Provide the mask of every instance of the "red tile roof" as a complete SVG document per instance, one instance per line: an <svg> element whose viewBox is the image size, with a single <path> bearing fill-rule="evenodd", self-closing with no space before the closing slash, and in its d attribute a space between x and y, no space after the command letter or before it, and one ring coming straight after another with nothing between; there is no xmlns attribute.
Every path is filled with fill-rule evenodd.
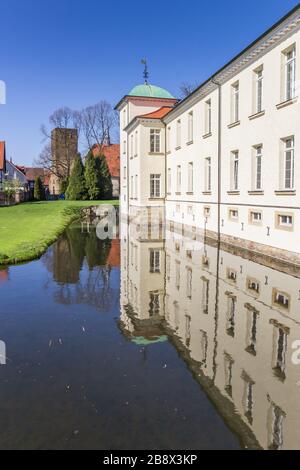
<svg viewBox="0 0 300 470"><path fill-rule="evenodd" d="M92 149L93 155L96 156L100 154L103 154L106 158L110 173L112 177L120 177L120 145L118 144L104 145L101 146L101 151L100 149L100 145L95 144Z"/></svg>
<svg viewBox="0 0 300 470"><path fill-rule="evenodd" d="M44 183L44 185L48 185L49 183L49 170L39 167L33 167L17 166L17 168L25 174L27 181L33 181L38 177L40 177Z"/></svg>
<svg viewBox="0 0 300 470"><path fill-rule="evenodd" d="M6 169L6 164L5 166L6 161L5 152L5 143L4 141L0 141L0 171L5 171Z"/></svg>
<svg viewBox="0 0 300 470"><path fill-rule="evenodd" d="M153 112L150 112L150 113L138 116L138 117L142 118L161 119L167 115L173 108L174 107L169 107L165 106Z"/></svg>

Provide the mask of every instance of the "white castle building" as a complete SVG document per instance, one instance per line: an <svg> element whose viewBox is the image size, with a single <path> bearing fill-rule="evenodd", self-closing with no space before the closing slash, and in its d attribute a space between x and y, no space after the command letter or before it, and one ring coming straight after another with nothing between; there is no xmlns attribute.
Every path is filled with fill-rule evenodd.
<svg viewBox="0 0 300 470"><path fill-rule="evenodd" d="M171 231L183 230L200 233L212 238L216 238L223 244L238 245L246 249L294 263L300 263L300 105L299 90L300 84L300 4L183 100L179 101L167 91L147 83L137 86L116 105L120 113L121 165L121 213L130 219L146 209L156 207L163 214Z"/></svg>

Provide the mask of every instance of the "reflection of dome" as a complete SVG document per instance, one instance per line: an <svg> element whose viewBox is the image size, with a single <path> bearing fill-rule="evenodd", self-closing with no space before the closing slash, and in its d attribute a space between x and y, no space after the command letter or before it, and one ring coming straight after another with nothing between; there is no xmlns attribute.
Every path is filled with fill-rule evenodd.
<svg viewBox="0 0 300 470"><path fill-rule="evenodd" d="M148 97L157 98L161 98L174 99L174 97L166 90L162 88L152 85L148 84L144 84L135 86L130 92L128 96Z"/></svg>
<svg viewBox="0 0 300 470"><path fill-rule="evenodd" d="M168 337L165 335L160 335L162 336L154 337L152 338L154 339L148 339L143 336L134 337L131 341L137 345L141 345L144 346L156 343L164 342L168 340Z"/></svg>

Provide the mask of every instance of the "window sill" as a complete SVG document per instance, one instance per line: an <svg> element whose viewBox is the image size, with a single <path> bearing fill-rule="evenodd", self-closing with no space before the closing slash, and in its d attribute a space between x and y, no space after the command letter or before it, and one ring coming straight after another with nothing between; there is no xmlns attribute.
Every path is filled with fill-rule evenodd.
<svg viewBox="0 0 300 470"><path fill-rule="evenodd" d="M277 110L278 109L281 109L288 106L293 104L297 102L298 98L299 97L295 97L295 98L288 100L287 100L276 105Z"/></svg>
<svg viewBox="0 0 300 470"><path fill-rule="evenodd" d="M182 148L180 147L182 146L179 146L175 147L175 149L176 151Z"/></svg>
<svg viewBox="0 0 300 470"><path fill-rule="evenodd" d="M165 154L162 152L149 152L148 155L153 156L162 156Z"/></svg>
<svg viewBox="0 0 300 470"><path fill-rule="evenodd" d="M187 147L188 145L192 145L193 144L193 140L186 142Z"/></svg>
<svg viewBox="0 0 300 470"><path fill-rule="evenodd" d="M265 110L263 110L261 111L251 115L247 118L249 118L249 120L253 120L260 117L265 115Z"/></svg>
<svg viewBox="0 0 300 470"><path fill-rule="evenodd" d="M175 192L176 195L181 195L181 192Z"/></svg>
<svg viewBox="0 0 300 470"><path fill-rule="evenodd" d="M252 195L264 195L264 191L262 190L251 190L247 192L249 193L247 194Z"/></svg>
<svg viewBox="0 0 300 470"><path fill-rule="evenodd" d="M250 220L248 221L249 225L256 226L261 226L263 225L261 220L261 222L250 221Z"/></svg>
<svg viewBox="0 0 300 470"><path fill-rule="evenodd" d="M283 196L292 196L296 195L296 190L277 190L273 192L276 194L274 195Z"/></svg>
<svg viewBox="0 0 300 470"><path fill-rule="evenodd" d="M275 229L284 231L288 231L290 232L294 231L294 227L293 226L275 225Z"/></svg>
<svg viewBox="0 0 300 470"><path fill-rule="evenodd" d="M149 197L148 200L151 201L162 201L165 199L162 197Z"/></svg>
<svg viewBox="0 0 300 470"><path fill-rule="evenodd" d="M170 196L171 194L171 192L167 192L167 195Z"/></svg>
<svg viewBox="0 0 300 470"><path fill-rule="evenodd" d="M190 191L186 192L186 195L194 195L194 192L193 191Z"/></svg>
<svg viewBox="0 0 300 470"><path fill-rule="evenodd" d="M213 193L210 191L203 191L202 194L205 195L210 195Z"/></svg>
<svg viewBox="0 0 300 470"><path fill-rule="evenodd" d="M237 121L228 125L228 129L229 129L239 126L241 122L240 120Z"/></svg>
<svg viewBox="0 0 300 470"><path fill-rule="evenodd" d="M228 193L226 194L231 195L240 195L240 191L238 190L231 190L226 192Z"/></svg>
<svg viewBox="0 0 300 470"><path fill-rule="evenodd" d="M201 137L204 139L206 139L212 136L212 132L210 132L205 134Z"/></svg>

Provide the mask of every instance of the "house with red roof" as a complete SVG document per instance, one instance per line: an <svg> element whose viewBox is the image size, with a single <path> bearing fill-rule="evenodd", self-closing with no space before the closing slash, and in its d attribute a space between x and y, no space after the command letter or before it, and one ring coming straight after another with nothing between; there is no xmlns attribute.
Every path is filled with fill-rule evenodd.
<svg viewBox="0 0 300 470"><path fill-rule="evenodd" d="M15 165L12 161L12 159L8 160L6 158L6 146L4 141L0 141L0 203L5 203L5 198L3 192L3 185L4 181L18 181L18 187L15 196L14 202L22 202L28 199L28 187L27 180L25 176L18 166Z"/></svg>
<svg viewBox="0 0 300 470"><path fill-rule="evenodd" d="M6 156L5 143L4 141L0 141L0 190L1 192L3 182L5 177L6 171Z"/></svg>
<svg viewBox="0 0 300 470"><path fill-rule="evenodd" d="M41 167L34 167L18 166L17 168L24 174L29 190L29 198L32 200L34 196L34 187L36 178L39 177L41 180L43 184L45 191L46 196L50 188L49 187L50 171Z"/></svg>
<svg viewBox="0 0 300 470"><path fill-rule="evenodd" d="M104 144L101 146L97 144L93 146L92 151L94 156L103 155L105 156L109 170L111 175L113 190L113 197L118 199L120 192L120 144Z"/></svg>

